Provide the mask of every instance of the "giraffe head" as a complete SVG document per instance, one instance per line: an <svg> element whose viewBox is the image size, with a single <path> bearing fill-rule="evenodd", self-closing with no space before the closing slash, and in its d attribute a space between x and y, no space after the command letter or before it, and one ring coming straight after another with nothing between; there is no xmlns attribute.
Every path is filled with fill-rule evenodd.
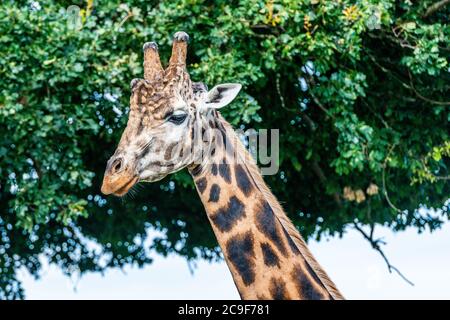
<svg viewBox="0 0 450 320"><path fill-rule="evenodd" d="M174 36L171 59L165 71L160 62L157 44L153 42L146 43L143 48L144 52L144 79L132 79L131 84L130 111L127 125L123 133L115 153L108 161L101 190L104 194L125 195L131 187L140 181L146 181L151 182L159 180L170 174L196 163L200 155L204 155L205 141L202 137L203 133L214 121L208 118L218 115L214 110L231 103L241 89L241 84L226 84L218 85L208 92L205 84L192 82L186 69L186 60L188 36L185 32L177 32Z"/></svg>

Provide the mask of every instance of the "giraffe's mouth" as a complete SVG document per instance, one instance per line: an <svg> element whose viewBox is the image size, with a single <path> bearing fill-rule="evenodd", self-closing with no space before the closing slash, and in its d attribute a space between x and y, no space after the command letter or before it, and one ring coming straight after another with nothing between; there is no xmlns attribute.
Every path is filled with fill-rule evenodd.
<svg viewBox="0 0 450 320"><path fill-rule="evenodd" d="M135 176L130 179L128 179L123 183L120 184L116 182L115 184L109 184L104 181L104 182L101 189L102 193L106 194L112 194L120 197L125 195L138 181L138 176ZM122 182L120 180L125 180L121 178L118 182ZM119 187L115 186L119 185Z"/></svg>
<svg viewBox="0 0 450 320"><path fill-rule="evenodd" d="M132 179L124 185L112 193L116 196L118 196L120 197L126 194L131 188L132 187L138 182L138 177L135 177Z"/></svg>

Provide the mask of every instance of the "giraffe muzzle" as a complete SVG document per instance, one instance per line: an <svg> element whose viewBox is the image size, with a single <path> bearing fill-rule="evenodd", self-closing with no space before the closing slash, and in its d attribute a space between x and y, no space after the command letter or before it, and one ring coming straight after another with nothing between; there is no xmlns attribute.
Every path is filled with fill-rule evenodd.
<svg viewBox="0 0 450 320"><path fill-rule="evenodd" d="M106 195L112 194L116 196L123 196L138 182L139 178L134 172L130 166L126 164L124 158L120 157L113 157L108 161L108 165L104 176L101 188L101 192Z"/></svg>
<svg viewBox="0 0 450 320"><path fill-rule="evenodd" d="M112 194L116 196L123 196L137 183L139 178L136 176L124 176L119 178L113 179L105 175L101 188L101 192L106 195Z"/></svg>

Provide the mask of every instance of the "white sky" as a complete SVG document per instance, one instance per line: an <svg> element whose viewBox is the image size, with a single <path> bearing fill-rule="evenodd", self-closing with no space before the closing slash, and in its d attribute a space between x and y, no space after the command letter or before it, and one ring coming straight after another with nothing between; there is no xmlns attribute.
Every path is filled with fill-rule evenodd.
<svg viewBox="0 0 450 320"><path fill-rule="evenodd" d="M399 268L416 285L412 287L395 274L389 274L383 260L356 231L350 231L341 239L334 238L320 243L310 242L310 249L347 299L450 299L450 224L448 223L441 229L431 234L427 232L419 235L413 230L395 234L386 228L380 228L375 232L379 236L383 236L388 243L384 250L393 265ZM45 265L42 278L36 281L22 269L19 275L23 282L28 299L240 299L225 263L210 263L201 261L192 276L185 261L182 257L172 256L165 258L156 255L154 263L142 269L126 267L123 271L116 269L109 270L104 276L94 273L88 274L77 280L67 278L54 266Z"/></svg>

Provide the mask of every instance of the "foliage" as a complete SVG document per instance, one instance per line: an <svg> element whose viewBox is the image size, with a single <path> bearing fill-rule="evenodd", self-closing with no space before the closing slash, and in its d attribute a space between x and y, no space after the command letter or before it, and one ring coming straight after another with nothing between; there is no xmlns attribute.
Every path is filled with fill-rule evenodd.
<svg viewBox="0 0 450 320"><path fill-rule="evenodd" d="M98 271L127 264L143 265L151 262L150 253L179 254L190 260L198 258L220 259L220 252L188 174L181 172L159 183L146 185L131 199L103 198L99 190L106 161L114 150L127 119L130 79L142 76L142 43L153 40L159 43L163 60L167 62L172 34L181 29L190 34L189 68L192 79L212 85L222 82L240 82L245 89L223 115L234 124L247 127L280 129L280 173L266 179L303 235L308 238L342 234L355 223L363 225L386 225L397 231L412 227L420 231L437 229L448 217L449 135L449 6L424 16L434 1L350 0L329 1L317 0L267 0L217 1L195 0L152 1L144 0L50 1L6 1L0 6L0 135L0 298L21 298L24 293L16 276L19 269L24 268L38 278L41 254L57 265L66 273ZM148 249L144 244L149 226L161 232Z"/></svg>

